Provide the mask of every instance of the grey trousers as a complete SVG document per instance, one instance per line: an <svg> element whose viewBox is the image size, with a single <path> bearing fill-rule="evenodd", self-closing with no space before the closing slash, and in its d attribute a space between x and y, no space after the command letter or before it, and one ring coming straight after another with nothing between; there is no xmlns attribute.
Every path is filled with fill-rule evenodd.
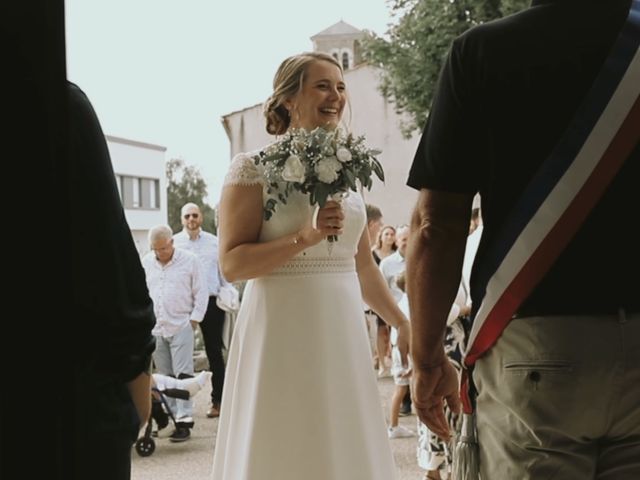
<svg viewBox="0 0 640 480"><path fill-rule="evenodd" d="M189 322L177 333L173 336L167 337L155 336L156 340L156 348L153 354L153 359L157 369L158 373L179 378L183 375L194 376L194 364L193 360L194 346L194 332ZM186 419L191 419L193 412L193 400L177 400L173 398L167 398L167 402L178 421Z"/></svg>
<svg viewBox="0 0 640 480"><path fill-rule="evenodd" d="M621 312L618 316L534 317L513 319L494 347L476 363L473 378L478 390L477 405L477 420L482 480L523 480L527 479L588 480L640 480L640 314L630 315Z"/></svg>

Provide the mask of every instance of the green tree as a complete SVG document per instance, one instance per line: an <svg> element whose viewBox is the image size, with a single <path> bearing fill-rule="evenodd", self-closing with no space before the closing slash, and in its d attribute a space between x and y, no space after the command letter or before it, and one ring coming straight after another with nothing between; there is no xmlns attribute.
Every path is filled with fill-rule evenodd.
<svg viewBox="0 0 640 480"><path fill-rule="evenodd" d="M216 233L216 213L214 208L205 203L204 199L207 194L207 185L200 173L199 169L194 166L186 166L184 160L175 158L168 161L166 165L167 191L168 215L169 225L174 232L179 232L182 228L180 215L180 211L183 205L189 202L193 202L199 206L204 217L202 229L211 233Z"/></svg>
<svg viewBox="0 0 640 480"><path fill-rule="evenodd" d="M529 0L389 0L391 16L396 19L386 33L389 38L385 38L369 33L363 40L362 44L365 61L382 68L381 91L385 98L394 103L396 111L400 114L405 114L405 119L401 125L402 133L408 138L414 132L423 128L427 118L439 73L453 39L472 26L513 13L524 8L529 4Z"/></svg>

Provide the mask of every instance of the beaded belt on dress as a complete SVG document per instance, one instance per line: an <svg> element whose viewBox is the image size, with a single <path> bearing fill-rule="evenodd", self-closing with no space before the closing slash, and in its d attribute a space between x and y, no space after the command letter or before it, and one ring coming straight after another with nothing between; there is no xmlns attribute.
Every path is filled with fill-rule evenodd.
<svg viewBox="0 0 640 480"><path fill-rule="evenodd" d="M344 273L355 272L355 258L350 258L315 257L313 258L294 258L283 265L273 270L269 276L279 276L313 274L336 273Z"/></svg>

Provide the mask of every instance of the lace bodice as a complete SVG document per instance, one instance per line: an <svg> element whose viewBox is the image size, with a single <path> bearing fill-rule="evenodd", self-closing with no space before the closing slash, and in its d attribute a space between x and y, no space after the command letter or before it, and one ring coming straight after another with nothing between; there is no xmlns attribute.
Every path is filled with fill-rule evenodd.
<svg viewBox="0 0 640 480"><path fill-rule="evenodd" d="M242 153L235 156L231 163L224 180L224 186L229 185L252 185L259 184L264 185L264 179L261 167L256 165L252 157L252 154L246 154Z"/></svg>
<svg viewBox="0 0 640 480"><path fill-rule="evenodd" d="M342 200L345 217L344 233L338 237L329 255L326 240L303 251L293 259L294 263L307 263L315 265L324 262L332 265L339 259L352 260L356 253L359 240L366 223L366 216L364 203L360 194L355 192L349 192L348 196ZM260 241L269 241L300 230L311 218L316 207L311 205L308 196L299 192L292 192L287 200L287 205L278 202L274 213L269 220L263 220L260 235ZM252 153L238 155L233 159L223 185L261 185L263 192L263 207L269 198L277 198L277 190L268 195L262 168L253 161Z"/></svg>

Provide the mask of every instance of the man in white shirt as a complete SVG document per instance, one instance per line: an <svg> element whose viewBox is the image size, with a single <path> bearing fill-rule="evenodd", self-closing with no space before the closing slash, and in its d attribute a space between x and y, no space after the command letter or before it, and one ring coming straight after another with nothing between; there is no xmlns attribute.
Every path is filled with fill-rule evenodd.
<svg viewBox="0 0 640 480"><path fill-rule="evenodd" d="M225 375L225 366L222 351L224 346L223 341L223 329L225 318L225 312L218 307L216 301L221 286L227 283L219 270L218 257L218 238L209 232L203 231L201 227L204 219L200 208L195 203L186 203L181 210L181 222L184 229L173 237L176 246L189 251L196 255L203 270L208 298L208 303L204 317L200 325L207 357L212 375L211 405L207 412L207 417L211 418L218 417Z"/></svg>
<svg viewBox="0 0 640 480"><path fill-rule="evenodd" d="M159 373L178 378L192 377L194 373L193 357L194 345L193 329L202 321L206 310L207 292L201 268L197 257L190 252L174 247L171 229L165 225L159 225L149 230L149 242L151 251L143 257L142 262L150 295L153 301L156 318L156 325L152 332L156 339L156 349L153 355L154 362ZM189 438L190 432L189 428L193 426L193 405L191 400L179 400L169 399L169 403L176 416L176 430L171 436L170 440L176 442L183 441Z"/></svg>

